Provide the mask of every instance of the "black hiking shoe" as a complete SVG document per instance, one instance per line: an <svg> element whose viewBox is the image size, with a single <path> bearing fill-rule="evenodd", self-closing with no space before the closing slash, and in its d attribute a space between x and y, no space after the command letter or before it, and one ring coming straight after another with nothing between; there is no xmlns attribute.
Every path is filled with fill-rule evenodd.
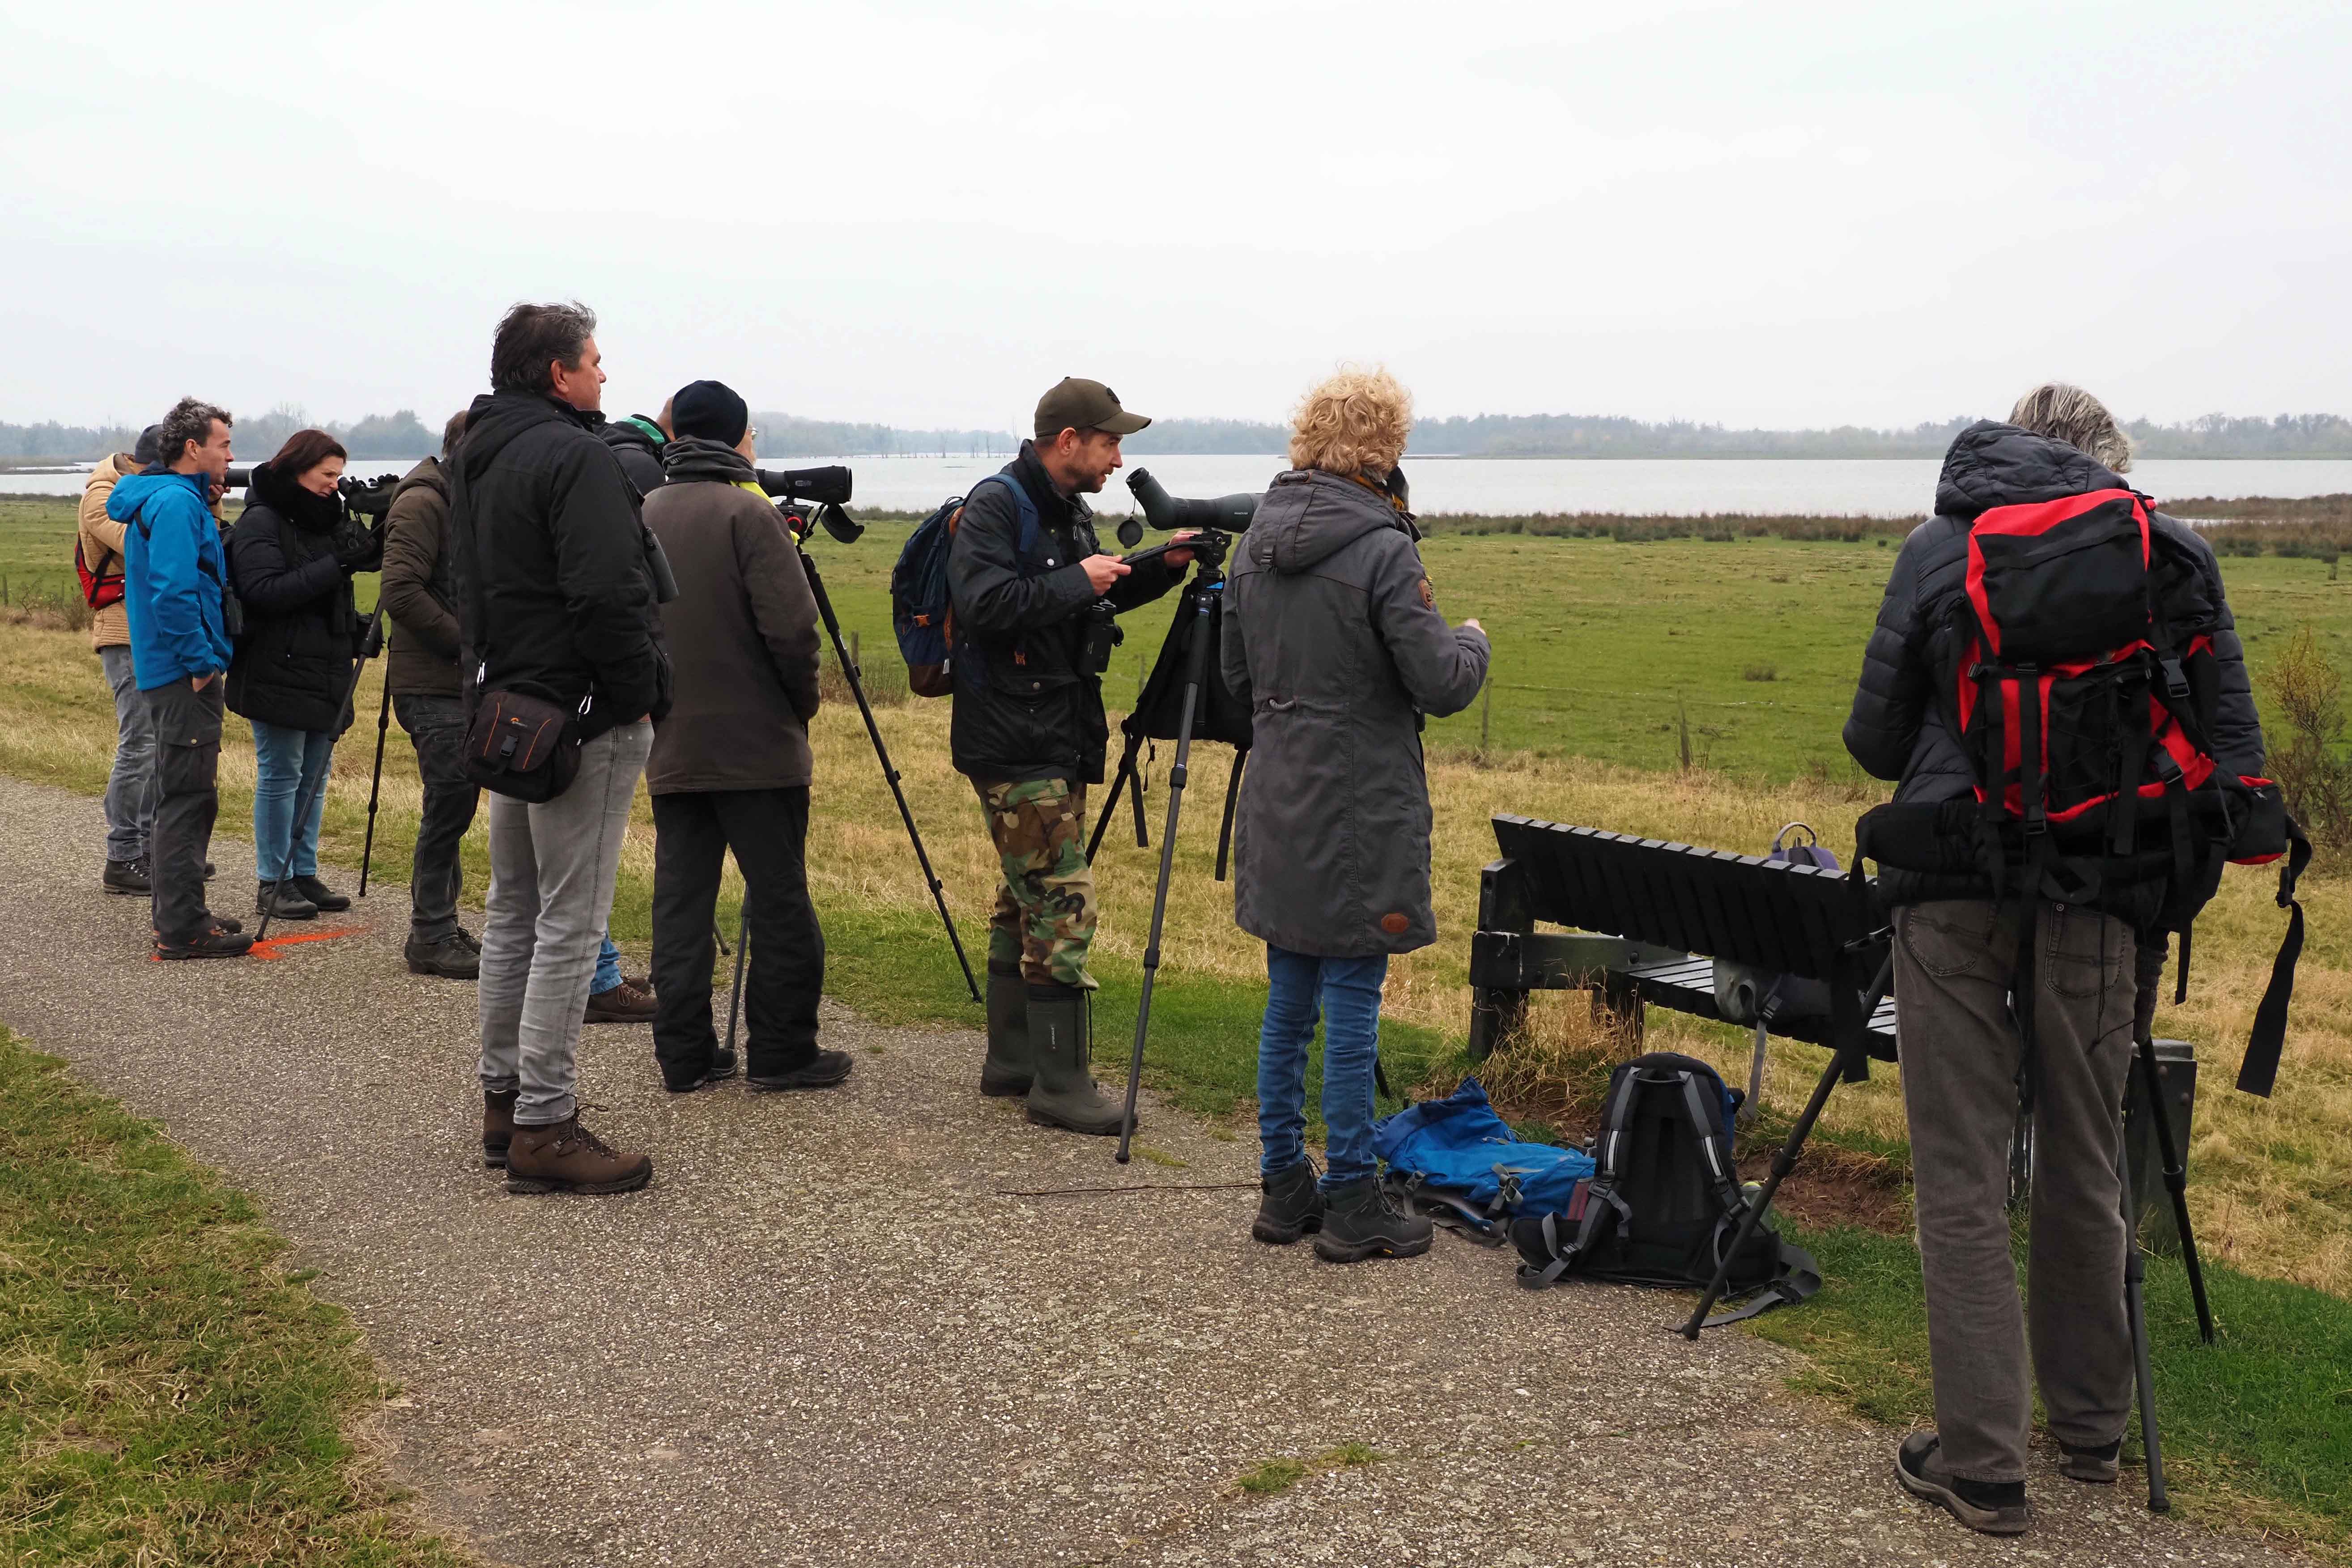
<svg viewBox="0 0 2352 1568"><path fill-rule="evenodd" d="M305 875L289 878L288 884L289 889L324 912L341 912L352 909L352 901L351 896L332 890L315 875Z"/></svg>
<svg viewBox="0 0 2352 1568"><path fill-rule="evenodd" d="M1430 1220L1400 1210L1392 1204L1376 1178L1366 1177L1337 1186L1323 1196L1327 1205L1314 1248L1318 1257L1330 1263L1351 1263L1376 1257L1410 1258L1426 1253L1432 1245L1433 1227Z"/></svg>
<svg viewBox="0 0 2352 1568"><path fill-rule="evenodd" d="M663 1064L664 1085L667 1091L673 1094L687 1094L723 1082L735 1077L739 1067L737 1053L730 1047L714 1047L710 1062L698 1075L674 1076L668 1064Z"/></svg>
<svg viewBox="0 0 2352 1568"><path fill-rule="evenodd" d="M265 881L257 882L256 913L281 921L302 921L314 919L320 911L318 906L300 895L293 880L281 883Z"/></svg>
<svg viewBox="0 0 2352 1568"><path fill-rule="evenodd" d="M158 935L153 943L155 957L166 960L185 960L241 957L247 955L253 946L253 939L240 932L227 930L218 923L210 921L193 933L169 938Z"/></svg>
<svg viewBox="0 0 2352 1568"><path fill-rule="evenodd" d="M412 934L404 942L404 956L409 972L417 974L460 980L478 979L479 954L478 946L464 940L462 931L430 941L421 941Z"/></svg>
<svg viewBox="0 0 2352 1568"><path fill-rule="evenodd" d="M2061 1443L2060 1472L2072 1479L2092 1484L2116 1484L2118 1479L2121 1442L2120 1437L2103 1446L2080 1447Z"/></svg>
<svg viewBox="0 0 2352 1568"><path fill-rule="evenodd" d="M1952 1476L1940 1463L1938 1436L1929 1431L1906 1436L1898 1448L1896 1472L1898 1482L1911 1493L1945 1508L1967 1527L1985 1534L2021 1535L2031 1528L2032 1515L2023 1481L1985 1482Z"/></svg>
<svg viewBox="0 0 2352 1568"><path fill-rule="evenodd" d="M821 1089L837 1086L851 1075L855 1063L847 1052L819 1049L810 1060L799 1066L782 1070L750 1073L746 1079L751 1089L763 1093Z"/></svg>
<svg viewBox="0 0 2352 1568"><path fill-rule="evenodd" d="M1293 1245L1305 1234L1322 1229L1327 1205L1318 1187L1317 1173L1312 1162L1304 1160L1282 1172L1262 1175L1262 1200L1251 1230L1255 1240L1273 1245Z"/></svg>
<svg viewBox="0 0 2352 1568"><path fill-rule="evenodd" d="M148 859L144 857L136 857L128 860L108 860L100 881L105 893L117 895L151 895L152 890Z"/></svg>

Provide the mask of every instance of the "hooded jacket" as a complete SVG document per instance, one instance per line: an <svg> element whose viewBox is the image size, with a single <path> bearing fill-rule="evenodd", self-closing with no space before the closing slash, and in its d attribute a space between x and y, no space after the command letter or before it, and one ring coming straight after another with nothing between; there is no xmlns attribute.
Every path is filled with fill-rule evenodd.
<svg viewBox="0 0 2352 1568"><path fill-rule="evenodd" d="M1969 531L1979 515L1995 507L2048 501L2100 489L2130 488L2126 480L2073 447L2007 424L1984 420L1961 432L1948 452L1937 485L1936 514L1908 535L1893 566L1843 738L1850 753L1870 775L1898 784L1895 801L1929 804L1972 796L1975 784L1968 756L1950 727L1929 647L1930 636L1965 590ZM2215 557L2201 534L2159 511L2151 523L2195 561L2220 616L2212 644L2219 674L2219 698L2212 740L2216 762L2227 772L2262 776L2264 747L2244 661ZM1941 878L1886 867L1878 882L1882 902L1895 906L1941 899L1990 899L1991 885L1979 877ZM2130 919L2142 911L2120 906L2110 911Z"/></svg>
<svg viewBox="0 0 2352 1568"><path fill-rule="evenodd" d="M375 568L381 551L360 552L370 531L348 514L339 495L316 496L264 463L254 469L246 504L226 544L233 583L245 611L245 628L229 670L226 697L229 710L258 721L339 735L350 723L343 702L362 637L350 574ZM339 540L350 560L338 558Z"/></svg>
<svg viewBox="0 0 2352 1568"><path fill-rule="evenodd" d="M741 455L715 442L680 437L666 447L667 479L645 502L645 521L660 541L679 591L661 610L674 673L675 703L656 729L646 776L652 794L791 788L809 785L814 773L805 726L818 710L818 614L805 568L777 510L760 494L740 488L753 471Z"/></svg>
<svg viewBox="0 0 2352 1568"><path fill-rule="evenodd" d="M642 416L632 416L623 419L605 422L595 426L597 436L614 451L626 475L642 498L649 496L665 482L665 453L668 441L654 420Z"/></svg>
<svg viewBox="0 0 2352 1568"><path fill-rule="evenodd" d="M226 628L224 588L228 572L221 533L208 503L208 479L204 474L181 474L159 468L119 479L106 500L106 516L124 525L125 611L136 682L142 691L226 670L234 653Z"/></svg>
<svg viewBox="0 0 2352 1568"><path fill-rule="evenodd" d="M1234 921L1252 935L1294 952L1337 958L1412 952L1436 940L1429 877L1432 821L1420 736L1423 714L1448 715L1465 709L1483 685L1491 649L1482 631L1451 627L1436 608L1409 517L1361 483L1328 473L1294 469L1276 479L1228 565L1222 662L1226 686L1250 708L1254 742L1234 818Z"/></svg>
<svg viewBox="0 0 2352 1568"><path fill-rule="evenodd" d="M1036 510L1040 534L1030 558L1020 556L1019 506L1003 484L984 483L972 488L950 548L948 574L953 618L951 751L953 767L982 784L1060 778L1078 784L1102 782L1108 731L1098 674L1084 673L1081 656L1097 599L1079 562L1100 552L1089 507L1082 497L1060 495L1029 442L1024 441L1019 455L1000 472L1025 490ZM1118 580L1100 599L1119 614L1163 595L1182 574L1155 561Z"/></svg>
<svg viewBox="0 0 2352 1568"><path fill-rule="evenodd" d="M404 476L394 491L388 512L380 592L392 622L385 676L394 695L461 696L455 559L448 547L448 480L439 459L427 457Z"/></svg>
<svg viewBox="0 0 2352 1568"><path fill-rule="evenodd" d="M614 457L582 414L548 395L501 392L481 395L472 405L464 438L450 468L450 539L460 584L461 678L483 689L520 689L575 710L586 702L574 731L583 739L668 710L669 678L637 499Z"/></svg>

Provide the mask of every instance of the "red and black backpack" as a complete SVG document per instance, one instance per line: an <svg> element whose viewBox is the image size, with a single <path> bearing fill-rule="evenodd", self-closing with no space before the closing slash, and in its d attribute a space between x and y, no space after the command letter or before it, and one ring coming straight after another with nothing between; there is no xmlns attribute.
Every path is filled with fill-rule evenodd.
<svg viewBox="0 0 2352 1568"><path fill-rule="evenodd" d="M93 610L103 609L121 602L124 596L123 562L121 557L110 550L101 556L101 565L110 563L114 568L113 572L93 571L88 563L81 540L78 536L75 548L75 565L85 600Z"/></svg>

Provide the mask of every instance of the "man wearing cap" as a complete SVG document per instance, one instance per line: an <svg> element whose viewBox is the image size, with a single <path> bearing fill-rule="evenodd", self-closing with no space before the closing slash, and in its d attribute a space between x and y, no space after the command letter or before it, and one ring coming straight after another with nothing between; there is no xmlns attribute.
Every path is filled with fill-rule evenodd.
<svg viewBox="0 0 2352 1568"><path fill-rule="evenodd" d="M653 916L656 993L655 1050L667 1089L683 1094L733 1075L736 1060L717 1040L712 1019L713 919L725 859L730 850L746 880L746 1079L753 1090L814 1090L838 1085L851 1074L852 1058L817 1046L825 944L806 886L804 853L814 763L805 727L818 708L818 615L805 570L782 516L756 485L745 401L720 382L697 381L674 395L663 482L647 496L643 513L669 562L678 595L661 608L674 670L674 706L657 726L646 773L656 832Z"/></svg>
<svg viewBox="0 0 2352 1568"><path fill-rule="evenodd" d="M1097 984L1085 969L1097 913L1082 841L1086 788L1102 782L1108 729L1100 689L1118 614L1160 597L1179 583L1191 553L1179 550L1137 570L1099 550L1086 495L1097 492L1121 465L1120 440L1150 422L1123 409L1115 393L1099 382L1066 377L1038 402L1033 438L1002 471L975 486L964 503L948 565L952 609L952 764L975 784L1002 868L989 947L988 1045L981 1088L984 1096L1024 1096L1031 1121L1095 1135L1118 1132L1123 1107L1099 1091L1089 1072L1089 994Z"/></svg>

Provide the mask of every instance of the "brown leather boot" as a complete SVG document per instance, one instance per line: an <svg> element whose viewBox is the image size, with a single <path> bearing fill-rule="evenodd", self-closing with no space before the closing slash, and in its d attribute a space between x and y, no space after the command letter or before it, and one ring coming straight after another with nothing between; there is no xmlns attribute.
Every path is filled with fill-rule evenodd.
<svg viewBox="0 0 2352 1568"><path fill-rule="evenodd" d="M499 1169L508 1166L509 1149L515 1131L513 1114L520 1090L510 1089L504 1091L485 1091L482 1132L483 1163L487 1168Z"/></svg>
<svg viewBox="0 0 2352 1568"><path fill-rule="evenodd" d="M637 1190L648 1183L653 1164L648 1154L615 1152L582 1124L577 1116L546 1126L516 1126L509 1153L507 1188L510 1194L530 1194L565 1191L586 1194L616 1194Z"/></svg>

